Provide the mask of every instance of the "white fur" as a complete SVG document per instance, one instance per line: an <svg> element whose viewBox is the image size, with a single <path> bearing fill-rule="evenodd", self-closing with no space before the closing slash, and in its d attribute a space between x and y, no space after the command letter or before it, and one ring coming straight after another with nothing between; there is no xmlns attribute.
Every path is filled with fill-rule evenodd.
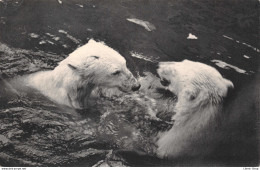
<svg viewBox="0 0 260 170"><path fill-rule="evenodd" d="M37 89L50 98L58 103L77 108L86 108L88 104L88 99L93 89L102 87L107 88L117 88L125 92L131 91L132 87L138 84L137 80L133 76L131 72L127 69L126 65L126 61L118 52L107 46L103 43L95 41L91 39L87 44L77 49L73 52L65 59L59 63L59 64L54 70L50 71L46 71L38 72L28 76L28 82L29 86ZM113 75L116 71L120 72L119 74Z"/></svg>
<svg viewBox="0 0 260 170"><path fill-rule="evenodd" d="M233 88L232 82L222 77L217 70L207 65L201 63L185 60L181 62L161 62L159 65L158 73L162 79L166 79L170 82L168 89L178 96L178 100L175 109L176 114L171 118L175 121L173 127L168 131L159 135L157 155L162 158L167 158L171 159L183 156L189 156L200 155L209 152L210 147L209 145L211 138L210 134L218 123L216 119L222 111L222 103L224 96L225 98L229 87Z"/></svg>

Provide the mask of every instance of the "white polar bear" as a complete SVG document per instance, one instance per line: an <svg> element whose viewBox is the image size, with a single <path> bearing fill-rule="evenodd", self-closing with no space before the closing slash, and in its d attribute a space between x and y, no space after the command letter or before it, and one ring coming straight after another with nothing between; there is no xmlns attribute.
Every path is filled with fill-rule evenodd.
<svg viewBox="0 0 260 170"><path fill-rule="evenodd" d="M88 43L72 52L67 58L60 62L58 66L53 71L43 71L32 74L27 78L28 85L38 90L46 96L60 104L66 105L74 108L81 109L87 107L88 99L92 91L97 87L112 88L116 88L124 92L135 91L139 89L140 85L126 66L126 60L118 52L107 46L103 43L95 41L91 38Z"/></svg>
<svg viewBox="0 0 260 170"><path fill-rule="evenodd" d="M178 99L175 108L176 113L172 118L174 121L174 125L170 130L159 135L159 139L157 143L158 147L157 152L158 157L170 159L179 158L183 156L193 156L207 154L213 146L210 146L214 139L214 134L210 135L220 123L218 117L221 116L223 100L226 96L229 88L233 88L233 83L230 81L222 77L220 73L215 69L207 65L202 63L185 60L181 62L161 62L157 71L161 79L161 84L167 87L172 92L177 95Z"/></svg>

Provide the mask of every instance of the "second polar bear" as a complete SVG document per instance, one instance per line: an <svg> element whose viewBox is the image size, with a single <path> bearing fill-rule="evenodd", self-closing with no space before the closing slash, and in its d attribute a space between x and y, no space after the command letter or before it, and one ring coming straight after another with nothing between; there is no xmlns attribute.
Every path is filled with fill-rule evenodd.
<svg viewBox="0 0 260 170"><path fill-rule="evenodd" d="M230 81L222 77L220 73L214 68L202 63L185 60L181 62L161 62L157 71L161 79L161 84L167 87L172 92L177 95L178 99L174 110L176 114L172 118L174 121L174 125L169 131L165 132L159 136L157 155L161 158L165 158L170 159L179 158L183 156L191 156L202 155L208 152L212 147L210 146L215 137L210 135L220 122L219 121L218 117L221 116L222 110L223 100L226 96L229 88L233 88L233 83Z"/></svg>
<svg viewBox="0 0 260 170"><path fill-rule="evenodd" d="M126 66L126 60L118 52L102 43L90 39L88 43L72 52L67 58L60 62L58 66L53 70L49 71L41 71L28 76L27 81L28 85L38 90L43 94L60 104L66 105L75 108L80 109L88 107L88 99L93 90L97 87L106 88L116 88L124 92L129 92L138 90L140 87L139 83Z"/></svg>

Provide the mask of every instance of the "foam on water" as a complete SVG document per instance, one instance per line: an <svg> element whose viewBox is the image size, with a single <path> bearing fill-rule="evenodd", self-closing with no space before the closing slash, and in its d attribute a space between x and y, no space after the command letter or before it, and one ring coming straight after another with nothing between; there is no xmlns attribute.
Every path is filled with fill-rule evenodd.
<svg viewBox="0 0 260 170"><path fill-rule="evenodd" d="M157 63L159 61L152 59L155 57L151 57L145 56L141 53L136 53L138 52L131 51L130 53L132 57L133 57L147 61L154 63Z"/></svg>
<svg viewBox="0 0 260 170"><path fill-rule="evenodd" d="M72 41L77 44L80 44L80 40L68 34L69 33L63 30L58 30L59 33L65 34L67 38L68 38Z"/></svg>
<svg viewBox="0 0 260 170"><path fill-rule="evenodd" d="M31 33L28 35L32 38L39 38L39 35L35 33Z"/></svg>
<svg viewBox="0 0 260 170"><path fill-rule="evenodd" d="M198 39L198 37L190 33L189 34L187 38L188 39Z"/></svg>
<svg viewBox="0 0 260 170"><path fill-rule="evenodd" d="M53 40L57 41L61 39L58 37L53 37Z"/></svg>
<svg viewBox="0 0 260 170"><path fill-rule="evenodd" d="M234 39L228 36L224 35L223 36L223 37L228 39L232 40Z"/></svg>
<svg viewBox="0 0 260 170"><path fill-rule="evenodd" d="M251 58L251 57L247 55L243 55L243 57L247 59Z"/></svg>
<svg viewBox="0 0 260 170"><path fill-rule="evenodd" d="M49 44L53 45L55 44L51 41L47 40L47 41Z"/></svg>
<svg viewBox="0 0 260 170"><path fill-rule="evenodd" d="M43 40L39 42L40 45L45 44L46 44L46 41Z"/></svg>
<svg viewBox="0 0 260 170"><path fill-rule="evenodd" d="M257 48L247 43L238 41L239 40L234 40L234 39L228 36L224 35L223 36L223 37L228 39L232 41L235 41L236 43L241 44L250 48L257 52L260 52L260 50Z"/></svg>
<svg viewBox="0 0 260 170"><path fill-rule="evenodd" d="M51 37L54 37L54 35L50 33L44 33L47 35Z"/></svg>
<svg viewBox="0 0 260 170"><path fill-rule="evenodd" d="M132 18L128 18L125 20L127 20L143 27L148 31L151 31L156 30L156 27L152 24L147 21L139 20L141 19Z"/></svg>
<svg viewBox="0 0 260 170"><path fill-rule="evenodd" d="M210 60L213 62L218 66L225 69L232 68L233 69L237 72L243 74L248 74L246 70L241 69L233 65L232 65L220 60Z"/></svg>
<svg viewBox="0 0 260 170"><path fill-rule="evenodd" d="M68 45L65 44L61 45L65 48L69 48Z"/></svg>
<svg viewBox="0 0 260 170"><path fill-rule="evenodd" d="M80 7L83 8L84 6L80 4L75 4L75 5Z"/></svg>
<svg viewBox="0 0 260 170"><path fill-rule="evenodd" d="M58 30L59 33L67 34L67 32L63 30Z"/></svg>

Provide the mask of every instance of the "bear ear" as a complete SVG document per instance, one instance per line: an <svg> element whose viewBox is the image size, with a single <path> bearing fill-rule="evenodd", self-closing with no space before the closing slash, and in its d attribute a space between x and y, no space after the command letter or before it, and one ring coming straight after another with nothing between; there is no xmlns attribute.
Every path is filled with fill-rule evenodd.
<svg viewBox="0 0 260 170"><path fill-rule="evenodd" d="M227 88L224 90L222 95L225 97L226 97L229 92L233 89L234 89L234 85L233 84L231 81L224 78L223 77L223 81Z"/></svg>
<svg viewBox="0 0 260 170"><path fill-rule="evenodd" d="M234 87L233 83L231 81L224 78L223 80L226 85L227 85L228 89L233 89Z"/></svg>
<svg viewBox="0 0 260 170"><path fill-rule="evenodd" d="M69 68L71 68L73 70L77 70L77 67L70 64L67 64Z"/></svg>
<svg viewBox="0 0 260 170"><path fill-rule="evenodd" d="M200 90L198 89L189 89L191 90L186 90L185 92L185 96L186 100L191 101L192 101L197 98L198 94L199 96Z"/></svg>
<svg viewBox="0 0 260 170"><path fill-rule="evenodd" d="M96 43L97 43L94 39L90 39L88 42L89 44Z"/></svg>

